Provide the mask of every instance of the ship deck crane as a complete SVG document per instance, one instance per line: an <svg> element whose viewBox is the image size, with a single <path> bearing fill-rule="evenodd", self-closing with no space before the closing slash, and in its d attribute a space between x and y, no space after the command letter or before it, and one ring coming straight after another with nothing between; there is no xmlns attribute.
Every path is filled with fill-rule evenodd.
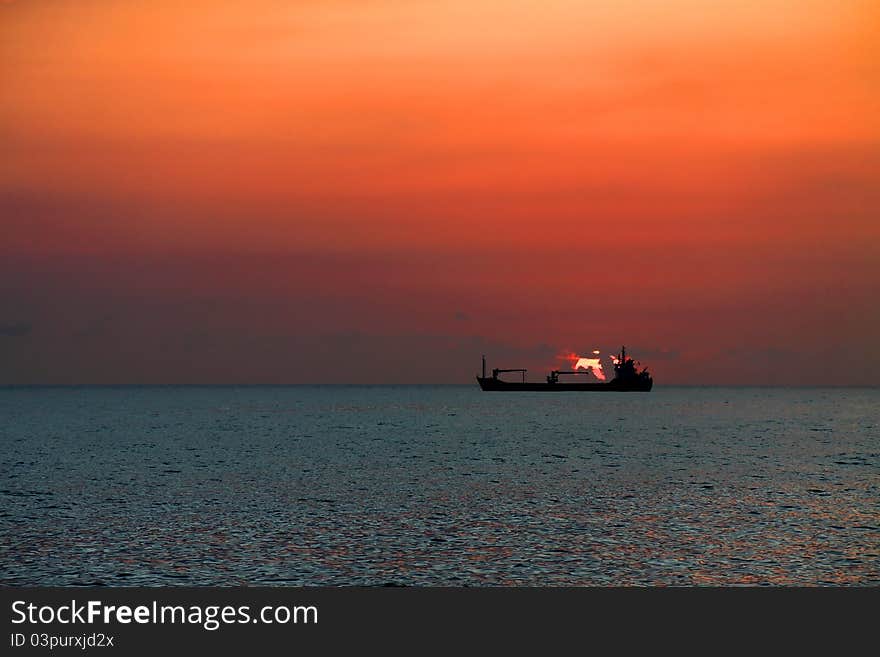
<svg viewBox="0 0 880 657"><path fill-rule="evenodd" d="M528 369L520 368L516 368L506 369L496 368L492 370L492 374L494 379L498 379L498 375L501 373L516 372L520 372L522 375L522 381L525 382L525 375ZM482 376L485 380L486 376L486 359L484 354L482 357Z"/></svg>
<svg viewBox="0 0 880 657"><path fill-rule="evenodd" d="M499 373L514 372L522 372L522 379L524 383L525 379L525 375L528 369L517 368L509 369L502 369L496 368L492 370L493 374L493 378L497 379L499 374Z"/></svg>

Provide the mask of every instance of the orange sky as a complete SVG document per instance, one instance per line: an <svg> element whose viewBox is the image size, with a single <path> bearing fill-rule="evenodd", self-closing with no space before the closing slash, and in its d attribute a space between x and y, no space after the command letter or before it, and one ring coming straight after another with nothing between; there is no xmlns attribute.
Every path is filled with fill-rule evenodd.
<svg viewBox="0 0 880 657"><path fill-rule="evenodd" d="M338 379L323 371L355 360L365 365L346 379L373 382L467 382L485 351L494 365L550 369L559 350L615 350L624 341L662 383L875 383L880 360L880 74L880 10L874 2L638 0L629 2L332 0L213 2L19 0L0 3L0 304L0 382L294 382Z"/></svg>

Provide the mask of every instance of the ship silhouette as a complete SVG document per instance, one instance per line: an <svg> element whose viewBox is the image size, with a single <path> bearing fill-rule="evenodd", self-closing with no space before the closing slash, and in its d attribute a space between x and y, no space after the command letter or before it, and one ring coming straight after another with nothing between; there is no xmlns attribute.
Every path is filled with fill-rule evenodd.
<svg viewBox="0 0 880 657"><path fill-rule="evenodd" d="M591 370L553 370L546 376L546 382L526 382L525 377L527 370L522 368L505 369L493 368L491 377L486 376L486 360L484 355L482 361L482 375L475 378L483 391L544 391L551 392L574 391L594 391L647 392L652 389L653 379L646 368L639 368L637 363L627 356L624 346L614 362L614 377L609 381L577 381L577 375L591 374ZM499 374L516 372L521 374L521 381L506 381L500 378ZM572 375L572 379L561 381L560 375Z"/></svg>

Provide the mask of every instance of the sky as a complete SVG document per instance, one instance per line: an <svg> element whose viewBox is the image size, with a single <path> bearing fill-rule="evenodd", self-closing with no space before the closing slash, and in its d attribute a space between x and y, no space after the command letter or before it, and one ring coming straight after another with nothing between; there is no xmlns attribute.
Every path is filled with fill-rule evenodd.
<svg viewBox="0 0 880 657"><path fill-rule="evenodd" d="M878 384L880 346L880 4L862 0L623 0L612 2L560 0L174 0L5 0L0 12L0 383L468 383L486 354L490 367L527 367L536 379L559 365L559 354L616 353L622 343L662 384Z"/></svg>

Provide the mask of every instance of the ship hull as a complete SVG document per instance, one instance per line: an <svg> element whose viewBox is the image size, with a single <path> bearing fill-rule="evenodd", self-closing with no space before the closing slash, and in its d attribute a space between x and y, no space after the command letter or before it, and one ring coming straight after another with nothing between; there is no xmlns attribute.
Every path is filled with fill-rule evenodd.
<svg viewBox="0 0 880 657"><path fill-rule="evenodd" d="M652 388L652 381L645 382L641 381L625 382L617 380L606 382L580 382L564 383L560 382L552 383L530 382L507 382L497 378L476 376L477 381L483 391L522 392L530 391L551 392L573 392L596 391L619 392L649 392Z"/></svg>

